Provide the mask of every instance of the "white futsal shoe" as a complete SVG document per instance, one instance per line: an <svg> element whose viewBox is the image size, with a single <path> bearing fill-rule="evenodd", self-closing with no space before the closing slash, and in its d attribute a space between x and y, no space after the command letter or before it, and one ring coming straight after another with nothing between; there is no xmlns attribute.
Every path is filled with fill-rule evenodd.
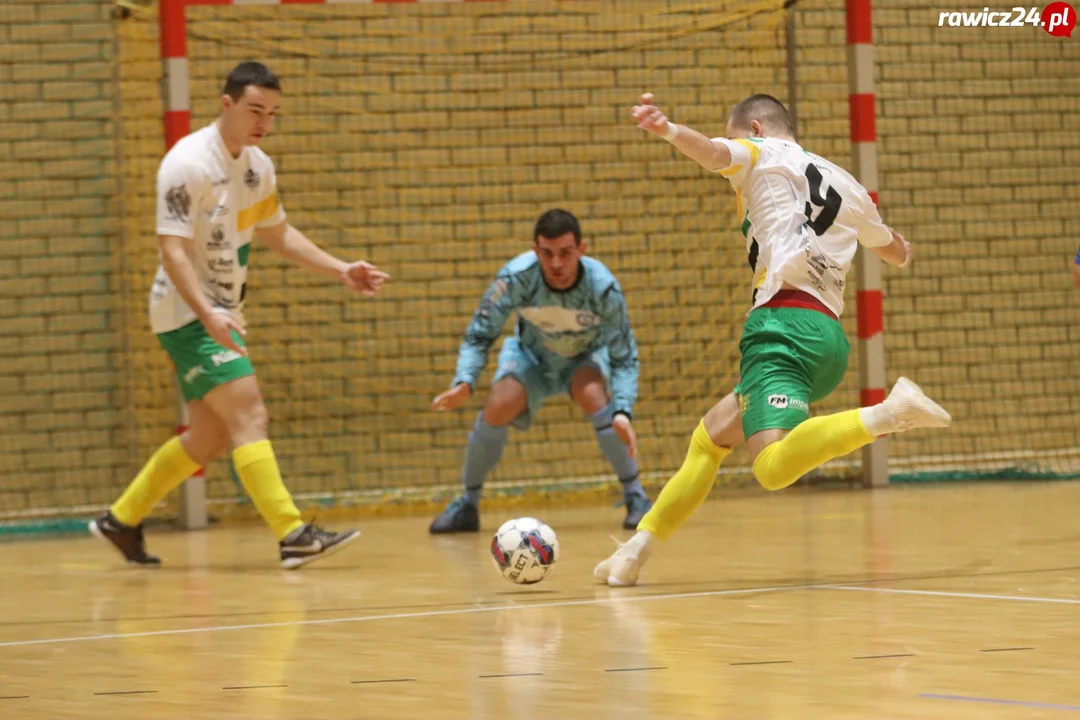
<svg viewBox="0 0 1080 720"><path fill-rule="evenodd" d="M597 582L616 587L636 585L638 580L641 569L650 556L654 545L658 540L648 531L643 530L637 532L627 543L619 543L618 549L608 558L598 564L594 569L594 578Z"/></svg>
<svg viewBox="0 0 1080 720"><path fill-rule="evenodd" d="M948 427L952 420L951 415L939 405L928 397L916 383L904 377L899 377L888 397L880 406L886 413L893 432L900 432L920 428L941 428Z"/></svg>

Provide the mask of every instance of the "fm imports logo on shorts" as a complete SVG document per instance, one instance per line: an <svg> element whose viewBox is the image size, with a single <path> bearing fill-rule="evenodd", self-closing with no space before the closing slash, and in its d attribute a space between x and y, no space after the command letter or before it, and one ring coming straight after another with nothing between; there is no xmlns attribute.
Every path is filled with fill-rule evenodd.
<svg viewBox="0 0 1080 720"><path fill-rule="evenodd" d="M1040 11L1037 7L1014 7L1008 10L993 10L987 6L977 11L943 11L938 14L938 27L1021 27L1028 26L1041 27L1050 35L1060 37L1070 37L1077 20L1076 12L1070 4L1059 1L1051 3Z"/></svg>
<svg viewBox="0 0 1080 720"><path fill-rule="evenodd" d="M809 405L804 401L797 398L792 398L786 395L780 394L774 394L767 397L767 402L771 407L782 410L789 408L805 412L809 412Z"/></svg>

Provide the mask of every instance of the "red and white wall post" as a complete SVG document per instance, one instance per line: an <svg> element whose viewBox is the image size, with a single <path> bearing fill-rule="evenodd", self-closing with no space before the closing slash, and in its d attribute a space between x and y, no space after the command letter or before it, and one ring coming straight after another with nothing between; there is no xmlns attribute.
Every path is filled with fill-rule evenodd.
<svg viewBox="0 0 1080 720"><path fill-rule="evenodd" d="M855 176L867 190L874 202L878 203L878 168L876 142L873 50L871 0L846 0L847 55L848 59L850 139L852 145ZM856 255L857 307L860 405L865 406L877 404L886 398L886 381L883 326L883 302L881 261L861 248ZM887 442L883 437L863 449L862 463L864 482L871 487L888 486L888 465Z"/></svg>

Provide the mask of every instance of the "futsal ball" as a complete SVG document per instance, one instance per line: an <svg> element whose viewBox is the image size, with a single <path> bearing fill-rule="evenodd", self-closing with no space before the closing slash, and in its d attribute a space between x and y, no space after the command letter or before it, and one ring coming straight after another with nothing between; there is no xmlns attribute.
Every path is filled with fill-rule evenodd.
<svg viewBox="0 0 1080 720"><path fill-rule="evenodd" d="M523 584L530 584L538 582L546 576L558 559L559 547L556 535L551 527L535 518L524 517L507 521L496 531L491 544L491 556L503 576L514 583Z"/></svg>

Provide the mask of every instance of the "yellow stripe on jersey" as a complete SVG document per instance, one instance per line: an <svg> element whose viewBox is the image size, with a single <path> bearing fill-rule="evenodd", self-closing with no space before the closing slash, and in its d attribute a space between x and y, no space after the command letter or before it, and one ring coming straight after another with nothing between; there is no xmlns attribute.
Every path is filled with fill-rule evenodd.
<svg viewBox="0 0 1080 720"><path fill-rule="evenodd" d="M726 178L730 178L739 172L744 166L740 164L738 165L734 165L722 170L717 173Z"/></svg>
<svg viewBox="0 0 1080 720"><path fill-rule="evenodd" d="M273 216L277 211L279 207L279 200L277 192L275 190L272 194L255 204L238 212L237 217L237 231L243 231L256 225L264 220Z"/></svg>
<svg viewBox="0 0 1080 720"><path fill-rule="evenodd" d="M760 156L761 150L757 144L749 140L743 139L737 139L733 141L739 144L746 148L750 153L751 158L750 165L751 170L755 166Z"/></svg>

